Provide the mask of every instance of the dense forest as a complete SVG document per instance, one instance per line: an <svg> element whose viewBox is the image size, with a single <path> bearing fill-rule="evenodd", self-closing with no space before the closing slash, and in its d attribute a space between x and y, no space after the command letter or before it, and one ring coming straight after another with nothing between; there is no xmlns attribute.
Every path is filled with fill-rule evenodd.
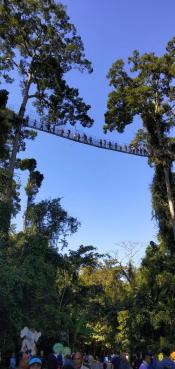
<svg viewBox="0 0 175 369"><path fill-rule="evenodd" d="M156 352L165 344L170 344L174 349L175 335L175 218L174 210L175 194L175 175L173 171L173 163L175 156L174 140L171 133L174 127L175 71L175 39L169 41L164 56L158 57L153 53L140 55L136 50L129 59L131 70L127 74L123 60L117 60L110 69L108 77L112 89L108 98L104 130L124 132L125 126L132 123L135 115L139 115L143 126L131 143L136 146L141 142L146 143L149 153L149 163L154 169L154 177L151 186L153 215L158 225L157 243L151 242L147 247L140 265L136 267L129 259L124 264L108 255L100 254L94 245L80 245L75 252L67 242L67 236L78 231L79 221L62 207L61 198L47 199L37 202L36 198L47 172L41 174L37 169L37 163L35 158L20 159L20 153L26 151L28 140L36 138L36 132L26 128L25 123L27 119L27 105L31 100L38 117L49 125L74 125L78 122L89 129L94 122L89 115L89 107L79 95L79 91L67 84L65 76L75 66L81 71L93 72L91 64L85 57L83 44L68 16L63 5L54 1L35 0L25 1L13 0L9 2L2 1L0 7L0 77L7 87L0 90L0 287L0 347L2 352L18 351L20 347L20 331L25 325L43 331L38 345L46 350L50 350L54 342L62 341L74 350L89 348L94 354L100 351L113 352L116 348L131 352L150 347ZM13 84L14 70L18 71L22 96L19 112L13 111L8 107L8 83ZM20 190L22 185L15 174L27 170L28 178L25 188L26 198L26 207L23 217L23 229L16 231L15 218L20 211Z"/></svg>

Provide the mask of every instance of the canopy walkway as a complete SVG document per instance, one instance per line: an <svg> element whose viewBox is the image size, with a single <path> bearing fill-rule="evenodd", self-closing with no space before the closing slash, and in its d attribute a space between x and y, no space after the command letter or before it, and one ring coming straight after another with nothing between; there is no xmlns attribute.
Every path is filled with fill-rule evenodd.
<svg viewBox="0 0 175 369"><path fill-rule="evenodd" d="M79 143L88 145L107 150L110 150L122 153L139 156L145 157L149 156L145 145L140 146L136 147L132 146L133 145L122 144L101 138L96 138L85 133L79 131L73 132L69 129L67 129L60 127L56 125L50 126L48 124L44 124L36 121L37 120L32 120L28 119L30 120L24 125L28 127L36 130L45 132Z"/></svg>

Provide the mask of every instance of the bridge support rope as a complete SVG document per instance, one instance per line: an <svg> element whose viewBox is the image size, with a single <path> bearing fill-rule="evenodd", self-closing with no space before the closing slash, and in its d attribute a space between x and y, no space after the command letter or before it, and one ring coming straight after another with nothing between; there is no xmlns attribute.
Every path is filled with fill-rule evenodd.
<svg viewBox="0 0 175 369"><path fill-rule="evenodd" d="M55 135L69 140L88 145L103 149L110 150L122 153L139 156L146 157L148 157L148 153L145 146L134 147L131 145L122 145L112 141L103 139L102 138L98 139L88 135L84 133L81 133L78 131L75 133L70 130L65 130L65 129L55 125L53 126L49 126L45 124L39 123L37 121L33 121L29 120L25 125L29 128Z"/></svg>

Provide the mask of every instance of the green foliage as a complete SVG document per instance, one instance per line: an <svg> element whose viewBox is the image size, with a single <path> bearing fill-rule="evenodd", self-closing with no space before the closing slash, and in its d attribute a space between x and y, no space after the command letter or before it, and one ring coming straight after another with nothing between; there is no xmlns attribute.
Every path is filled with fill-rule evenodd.
<svg viewBox="0 0 175 369"><path fill-rule="evenodd" d="M129 333L129 311L127 310L120 310L118 314L118 332L116 336L116 342L122 351L127 351L129 347L130 342L129 341L130 336Z"/></svg>
<svg viewBox="0 0 175 369"><path fill-rule="evenodd" d="M131 336L130 342L132 343L132 347L136 350L138 349L143 350L145 346L151 346L154 351L158 352L161 346L161 342L165 341L170 345L174 340L174 317L175 291L174 287L175 283L174 276L174 257L173 257L162 249L161 245L159 246L153 244L147 248L145 257L143 259L142 264L137 273L136 285L136 289L131 292L130 321L129 325Z"/></svg>
<svg viewBox="0 0 175 369"><path fill-rule="evenodd" d="M153 210L153 214L158 223L159 231L159 240L161 244L161 246L166 252L166 245L168 245L169 250L173 251L174 246L172 228L169 215L169 210L167 202L166 189L165 183L164 180L164 175L163 166L160 164L155 166L155 172L153 180L151 187L152 196ZM175 175L170 173L174 199L175 197Z"/></svg>
<svg viewBox="0 0 175 369"><path fill-rule="evenodd" d="M172 163L175 157L174 154L173 138L171 138L172 128L175 127L174 113L175 97L175 66L174 53L175 37L167 45L165 54L159 57L152 53L140 55L138 51L134 51L132 56L127 59L131 69L126 68L123 60L117 60L112 66L108 75L110 87L112 85L112 90L109 94L107 105L108 110L105 115L105 119L104 132L116 130L122 133L128 125L132 123L135 116L139 116L142 122L143 128L138 130L136 136L132 142L132 145L136 146L141 143L145 143L146 145L149 157L149 163L155 165L155 170L159 172L162 165L163 173L162 180L166 185L162 184L167 192L167 196L166 203L169 204L169 215L166 210L167 206L161 206L161 213L165 210L165 219L172 223L171 226L174 240L171 238L174 245L175 239L174 190L173 189L174 184L172 170ZM157 201L155 201L156 195L161 199L163 195L160 193L153 191L153 205L159 206ZM167 241L166 248L174 248ZM160 212L155 211L157 220ZM160 191L160 185L156 187L156 191Z"/></svg>
<svg viewBox="0 0 175 369"><path fill-rule="evenodd" d="M13 346L19 344L19 333L22 327L26 325L30 326L34 326L47 332L48 336L53 333L56 323L58 327L56 316L57 308L57 297L55 279L57 268L56 263L58 256L55 250L48 247L47 240L38 235L32 236L27 236L23 234L19 234L6 249L6 251L1 251L0 263L1 261L0 305L1 315L0 319L1 341L1 347L4 347L4 339L6 339L7 350Z"/></svg>
<svg viewBox="0 0 175 369"><path fill-rule="evenodd" d="M11 177L8 171L9 162L16 130L18 129L19 125L19 120L17 116L14 112L10 110L6 107L8 96L8 92L5 90L0 90L0 229L7 233L10 228L10 222L11 218L16 216L20 209L20 202L19 193L20 185L19 181ZM20 139L19 146L20 150L25 150L25 138L34 138L33 132L28 130L24 130L23 134ZM19 163L16 163L16 169Z"/></svg>
<svg viewBox="0 0 175 369"><path fill-rule="evenodd" d="M77 219L67 215L69 214L61 207L60 200L62 199L54 199L52 200L44 200L37 204L32 204L32 206L28 208L27 217L27 221L30 228L30 232L34 233L37 232L42 235L46 237L52 244L56 244L61 234L63 238L60 241L64 247L67 244L65 239L67 235L76 232L79 224Z"/></svg>
<svg viewBox="0 0 175 369"><path fill-rule="evenodd" d="M75 26L69 22L69 18L63 5L53 0L40 0L20 1L14 0L9 2L3 0L0 5L0 76L7 83L13 83L14 68L16 68L19 74L19 78L22 97L18 114L15 114L6 108L7 98L8 93L2 90L0 96L0 164L7 169L9 180L14 180L14 171L18 165L17 158L18 151L25 151L26 139L35 137L35 132L25 129L25 120L28 119L25 115L26 109L29 99L33 99L33 104L40 119L49 125L53 125L58 124L62 125L68 123L75 125L78 121L84 126L90 127L94 121L88 116L89 105L85 104L76 88L72 88L67 84L65 74L69 72L74 68L78 68L81 71L86 70L92 73L91 63L85 58L84 47L81 39L77 34ZM31 171L28 167L30 174L29 179L26 189L28 196L28 202L26 216L28 212L29 206L32 202L42 182L42 175L38 172ZM9 230L11 218L13 214L13 193L11 184L8 189L9 212L7 221ZM25 166L23 161L24 167L20 167L23 171Z"/></svg>
<svg viewBox="0 0 175 369"><path fill-rule="evenodd" d="M125 308L128 298L128 284L126 276L128 277L128 268L120 265L117 260L113 260L108 257L94 269L90 268L83 268L81 275L81 281L89 288L88 299L86 303L89 310L89 314L87 317L87 327L91 329L91 333L89 339L85 341L91 345L95 345L98 350L105 349L115 350L117 346L125 350L129 346L123 338L119 338L119 334L123 335L123 331L121 334L121 312Z"/></svg>
<svg viewBox="0 0 175 369"><path fill-rule="evenodd" d="M7 1L3 0L0 6L0 73L6 82L12 83L11 73L16 67L20 75L23 98L18 115L7 108L8 91L0 90L0 268L1 272L0 285L0 346L3 351L19 350L20 346L19 332L26 325L42 331L43 340L57 342L64 331L69 332L69 345L75 349L84 349L85 344L92 350L95 346L97 351L109 349L115 351L116 346L122 350L141 350L150 345L153 349L158 350L162 342L173 342L175 329L174 317L175 305L173 235L166 196L166 188L164 178L165 165L170 179L173 198L175 197L174 175L171 170L173 158L174 140L170 135L174 122L175 39L168 43L166 53L160 58L153 53L140 56L136 50L128 61L131 65L130 73L126 71L122 60L116 61L109 72L110 85L113 89L109 96L107 112L105 116L106 123L104 130L123 132L126 126L131 123L136 115L140 115L143 125L132 142L136 147L141 142L146 144L149 154L149 163L155 165L155 174L151 188L154 214L159 226L159 245L150 244L140 267L136 269L130 262L123 266L119 261L98 253L94 247L81 245L77 250L64 251L67 244L67 236L76 232L79 225L77 219L71 216L61 207L61 198L44 200L36 204L36 196L42 183L43 176L37 169L36 159L16 160L16 153L25 149L26 138L34 139L35 133L24 128L24 116L28 100L33 99L37 111L47 124L74 124L79 121L83 126L91 126L92 120L88 115L89 106L79 97L78 90L67 86L65 74L73 68L91 71L91 65L85 58L83 44L74 27L70 22L63 5L53 0ZM19 185L9 170L11 162L17 170L28 170L29 174L26 187L27 207L25 214L25 226L23 231L17 232L10 228L10 218L19 211ZM34 92L30 95L30 87Z"/></svg>
<svg viewBox="0 0 175 369"><path fill-rule="evenodd" d="M34 159L25 159L18 161L19 168L23 171L28 169L29 173L29 176L27 184L25 188L25 189L27 196L27 207L24 218L25 218L25 228L29 227L28 226L28 212L29 212L32 205L41 185L44 178L44 177L39 171L35 170L37 165L36 160Z"/></svg>
<svg viewBox="0 0 175 369"><path fill-rule="evenodd" d="M25 101L23 107L21 105L20 115L24 113L28 99L33 98L37 111L43 118L45 122L64 124L68 122L74 125L78 120L84 126L90 126L93 121L87 114L89 108L79 96L77 89L69 87L64 77L65 73L69 72L73 68L77 68L81 71L86 70L92 72L91 64L85 57L83 44L81 38L78 36L74 25L69 22L69 18L63 5L53 0L46 1L42 0L20 1L14 0L9 2L5 1L1 1L0 12L0 37L1 41L0 56L0 66L1 76L8 82L14 82L10 75L16 66L21 78L22 91L25 97ZM29 90L32 85L35 91L29 96Z"/></svg>
<svg viewBox="0 0 175 369"><path fill-rule="evenodd" d="M4 90L0 90L0 162L1 166L5 166L7 165L7 161L9 158L9 149L10 147L8 143L11 136L12 126L13 122L15 119L15 114L10 110L6 108L6 106L8 98L8 91Z"/></svg>
<svg viewBox="0 0 175 369"><path fill-rule="evenodd" d="M14 138L16 132L19 128L19 124L21 123L16 113L15 113L7 107L8 95L8 91L4 90L0 90L0 163L1 167L5 168L6 169L8 168L12 146ZM26 138L30 139L34 139L36 135L34 131L30 130L30 131L26 129L27 130L24 130L19 143L19 149L22 151L26 150L25 149L25 140Z"/></svg>
<svg viewBox="0 0 175 369"><path fill-rule="evenodd" d="M23 171L28 169L30 174L29 173L29 178L25 189L28 197L28 207L31 205L38 191L41 186L44 177L40 172L35 170L37 164L35 159L23 159L25 160L20 160L19 167L19 168Z"/></svg>
<svg viewBox="0 0 175 369"><path fill-rule="evenodd" d="M19 211L20 209L19 186L19 183L15 181L10 178L7 172L4 168L0 168L0 234L3 233L8 234L8 233L10 226L10 219L12 215L14 218ZM11 190L11 199L9 199L9 187Z"/></svg>
<svg viewBox="0 0 175 369"><path fill-rule="evenodd" d="M123 60L117 60L113 65L109 72L108 77L113 90L109 95L108 104L108 109L105 115L105 122L104 131L110 130L111 131L115 129L119 132L123 132L126 126L132 123L134 116L139 115L143 121L144 134L149 152L153 161L157 163L161 160L166 160L169 151L168 144L169 140L167 136L174 124L174 96L175 88L174 84L175 70L175 63L173 54L169 50L167 45L167 51L163 56L158 57L153 53L140 55L138 51L134 51L132 56L127 59L130 65L130 74L125 70L125 66ZM175 44L175 38L170 43ZM164 148L163 153L161 148Z"/></svg>

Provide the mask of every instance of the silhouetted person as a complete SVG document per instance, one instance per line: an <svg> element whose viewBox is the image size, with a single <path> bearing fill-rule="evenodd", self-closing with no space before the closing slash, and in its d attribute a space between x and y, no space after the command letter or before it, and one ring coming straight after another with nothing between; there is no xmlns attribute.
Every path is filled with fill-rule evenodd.
<svg viewBox="0 0 175 369"><path fill-rule="evenodd" d="M163 360L161 360L158 364L158 369L175 369L175 364L170 358L170 349L167 347L166 347L161 350L163 355Z"/></svg>
<svg viewBox="0 0 175 369"><path fill-rule="evenodd" d="M112 369L119 369L120 363L120 357L118 353L112 358L111 362L112 366Z"/></svg>
<svg viewBox="0 0 175 369"><path fill-rule="evenodd" d="M139 368L140 369L148 369L148 367L151 362L152 354L148 352L143 352L142 354L142 358L143 360Z"/></svg>
<svg viewBox="0 0 175 369"><path fill-rule="evenodd" d="M48 369L57 369L58 367L56 355L54 353L50 353L48 356L47 365Z"/></svg>

